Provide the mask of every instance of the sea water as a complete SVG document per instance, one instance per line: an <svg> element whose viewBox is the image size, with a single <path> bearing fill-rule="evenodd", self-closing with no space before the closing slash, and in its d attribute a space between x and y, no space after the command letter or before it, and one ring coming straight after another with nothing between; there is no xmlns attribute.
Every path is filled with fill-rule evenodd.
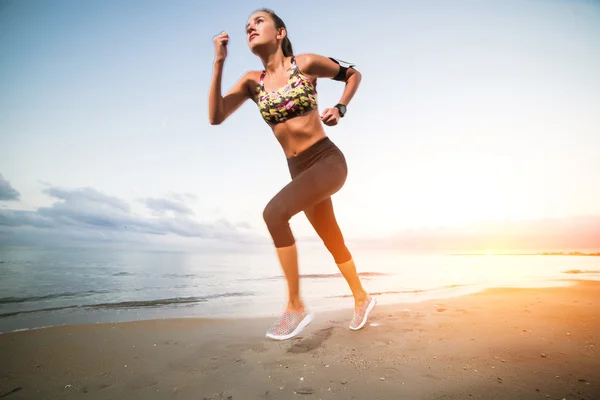
<svg viewBox="0 0 600 400"><path fill-rule="evenodd" d="M99 248L63 248L8 247L0 249L0 333L51 326L87 323L115 322L178 317L235 317L273 316L282 310L286 299L286 284L273 249L266 247L236 251L164 251ZM477 292L490 287L533 287L567 285L572 278L600 280L600 257L581 256L509 255L461 255L438 253L409 253L392 249L361 248L352 250L359 273L366 289L378 297L379 304L404 302L411 303L434 299L442 299ZM351 311L353 304L350 290L331 257L322 245L299 245L301 282L301 292L306 305L315 312L345 308Z"/></svg>

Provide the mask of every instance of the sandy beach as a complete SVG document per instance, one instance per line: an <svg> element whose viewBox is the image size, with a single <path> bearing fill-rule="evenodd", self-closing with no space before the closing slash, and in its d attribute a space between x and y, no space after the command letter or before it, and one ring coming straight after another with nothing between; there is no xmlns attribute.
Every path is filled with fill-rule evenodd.
<svg viewBox="0 0 600 400"><path fill-rule="evenodd" d="M178 319L56 327L0 335L0 398L7 399L412 399L600 399L600 358L598 354L600 331L600 282L578 281L573 286L538 289L498 288L476 294L432 302L378 306L364 329L355 333L347 328L352 313L351 309L319 315L300 337L282 343L265 339L263 334L273 319L232 320Z"/></svg>

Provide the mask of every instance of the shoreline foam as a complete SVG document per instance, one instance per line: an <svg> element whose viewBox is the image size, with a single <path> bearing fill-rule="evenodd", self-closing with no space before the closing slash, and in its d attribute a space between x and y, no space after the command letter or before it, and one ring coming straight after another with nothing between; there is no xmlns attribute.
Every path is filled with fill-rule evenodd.
<svg viewBox="0 0 600 400"><path fill-rule="evenodd" d="M450 285L431 289L382 292L371 292L372 295L377 296L379 306L395 306L420 304L435 301L443 301L473 295L491 290L504 288L515 289L523 289L550 288L574 285L587 280L566 278L552 280L530 282L521 286L513 285L480 286L476 285ZM166 311L167 315L145 318L127 318L110 320L106 319L92 322L72 322L49 324L41 326L29 326L8 331L0 331L0 335L31 330L37 330L58 327L129 323L149 321L187 319L210 320L231 320L244 319L244 313L237 313L215 312L208 315L201 316L194 314L185 314L177 316L172 316L173 310ZM333 313L351 310L351 304L344 305L340 303L329 306L324 303L319 306L306 305L317 313ZM72 306L55 309L58 311L81 310L88 308L92 311L105 311L102 304L98 306L93 304L88 306ZM272 317L276 314L272 313L252 313L246 318L261 319ZM324 299L351 299L352 295L325 296ZM47 310L34 310L15 313L17 315L43 312ZM124 310L132 314L139 310L135 307L131 308L123 307ZM412 297L400 299L397 295L416 294ZM155 308L159 313L165 309ZM109 310L118 307L108 307ZM156 303L159 301L152 301L149 303ZM218 298L224 296L212 296Z"/></svg>

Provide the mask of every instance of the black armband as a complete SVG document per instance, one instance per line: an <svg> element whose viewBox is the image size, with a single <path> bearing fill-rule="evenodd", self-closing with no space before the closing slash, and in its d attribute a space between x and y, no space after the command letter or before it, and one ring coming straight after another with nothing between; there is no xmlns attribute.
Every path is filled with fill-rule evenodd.
<svg viewBox="0 0 600 400"><path fill-rule="evenodd" d="M345 81L346 79L346 74L347 70L354 67L356 65L343 61L344 60L339 60L332 57L328 58L333 61L340 66L338 73L335 77L331 78L334 80L339 81Z"/></svg>

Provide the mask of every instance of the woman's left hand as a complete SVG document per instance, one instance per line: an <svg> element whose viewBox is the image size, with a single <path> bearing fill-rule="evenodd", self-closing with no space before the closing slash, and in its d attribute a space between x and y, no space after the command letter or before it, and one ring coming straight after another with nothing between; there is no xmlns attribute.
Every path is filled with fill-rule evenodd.
<svg viewBox="0 0 600 400"><path fill-rule="evenodd" d="M321 116L321 120L325 125L330 126L334 126L338 124L340 117L339 111L338 109L334 107L334 108L326 108Z"/></svg>

